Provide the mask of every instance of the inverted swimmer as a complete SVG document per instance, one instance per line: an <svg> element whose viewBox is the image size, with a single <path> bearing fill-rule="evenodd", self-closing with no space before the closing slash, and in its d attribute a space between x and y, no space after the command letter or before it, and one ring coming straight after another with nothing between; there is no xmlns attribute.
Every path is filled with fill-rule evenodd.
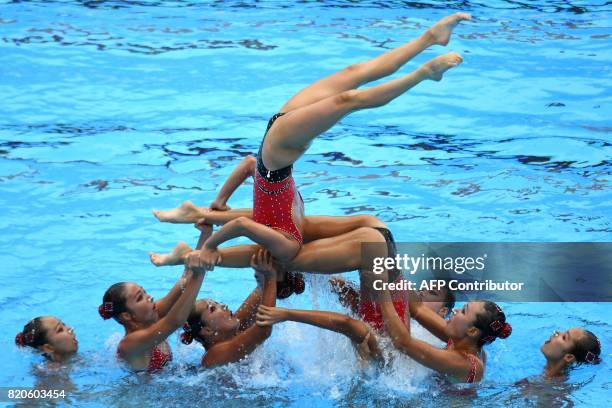
<svg viewBox="0 0 612 408"><path fill-rule="evenodd" d="M436 57L408 75L367 89L356 89L360 86L392 74L413 57L433 44L447 45L454 27L461 21L471 19L470 14L456 13L442 19L418 38L368 61L350 66L316 82L294 95L270 120L259 150L255 175L253 210L253 219L239 218L225 225L209 238L200 252L200 265L211 269L220 262L221 256L217 248L221 243L239 236L245 236L269 250L275 258L281 261L289 261L297 255L303 244L303 224L304 213L303 202L292 176L292 164L302 156L316 137L329 129L343 117L355 111L383 106L426 79L440 81L444 72L462 62L461 56L453 52ZM218 204L222 208L233 191L244 179L237 179Z"/></svg>
<svg viewBox="0 0 612 408"><path fill-rule="evenodd" d="M235 314L226 306L211 299L203 299L198 301L188 318L181 336L183 343L188 344L195 340L203 346L205 351L201 361L202 366L207 368L238 361L252 352L271 335L272 328L255 325L255 316L259 306L275 306L277 271L272 262L270 254L260 249L251 259L251 266L255 269L258 285L245 300Z"/></svg>

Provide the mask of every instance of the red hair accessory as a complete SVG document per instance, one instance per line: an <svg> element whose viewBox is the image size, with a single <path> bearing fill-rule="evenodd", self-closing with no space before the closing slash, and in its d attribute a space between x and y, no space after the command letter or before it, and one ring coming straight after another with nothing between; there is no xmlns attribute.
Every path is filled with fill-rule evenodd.
<svg viewBox="0 0 612 408"><path fill-rule="evenodd" d="M30 332L26 333L20 332L16 335L15 340L15 342L18 346L23 347L33 342L34 338L33 334Z"/></svg>
<svg viewBox="0 0 612 408"><path fill-rule="evenodd" d="M499 338L504 339L508 337L509 337L512 332L512 328L510 324L509 323L505 323L502 327L500 331L497 335Z"/></svg>
<svg viewBox="0 0 612 408"><path fill-rule="evenodd" d="M187 345L192 343L193 342L193 338L191 334L188 332L186 331L181 333L180 338L182 343Z"/></svg>
<svg viewBox="0 0 612 408"><path fill-rule="evenodd" d="M106 320L112 317L113 317L113 303L111 302L104 302L103 304L99 306L98 311L101 316L104 320Z"/></svg>
<svg viewBox="0 0 612 408"><path fill-rule="evenodd" d="M494 320L490 325L491 329L496 332L502 327L502 323L498 320Z"/></svg>
<svg viewBox="0 0 612 408"><path fill-rule="evenodd" d="M485 344L489 344L493 342L495 340L495 336L488 335L488 336L483 337L482 340Z"/></svg>
<svg viewBox="0 0 612 408"><path fill-rule="evenodd" d="M297 273L293 274L293 279L292 284L295 294L299 294L303 293L305 289L305 285L303 277L304 276L300 273Z"/></svg>
<svg viewBox="0 0 612 408"><path fill-rule="evenodd" d="M303 293L305 289L305 285L302 273L288 272L286 274L285 280L277 284L277 299L284 299L290 297L293 293L298 294Z"/></svg>
<svg viewBox="0 0 612 408"><path fill-rule="evenodd" d="M591 364L597 364L602 360L592 352L590 351L586 352L585 361Z"/></svg>

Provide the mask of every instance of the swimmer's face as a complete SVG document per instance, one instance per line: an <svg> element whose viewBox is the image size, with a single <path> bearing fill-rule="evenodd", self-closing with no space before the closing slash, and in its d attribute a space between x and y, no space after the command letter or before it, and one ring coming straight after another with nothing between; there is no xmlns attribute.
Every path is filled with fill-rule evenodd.
<svg viewBox="0 0 612 408"><path fill-rule="evenodd" d="M484 302L473 301L466 304L460 309L454 309L452 314L447 324L447 334L450 338L460 339L469 335L473 336L477 336L480 334L478 329L473 325L475 324L477 315L484 312Z"/></svg>
<svg viewBox="0 0 612 408"><path fill-rule="evenodd" d="M134 321L140 323L155 323L159 318L155 302L151 296L147 294L145 290L139 285L132 283L127 283L125 289L126 308L127 308L130 318Z"/></svg>
<svg viewBox="0 0 612 408"><path fill-rule="evenodd" d="M78 349L78 344L75 333L72 328L67 326L65 323L54 317L42 317L41 327L45 331L47 343L41 346L43 352L56 357L68 357L76 353Z"/></svg>
<svg viewBox="0 0 612 408"><path fill-rule="evenodd" d="M575 356L570 353L576 341L580 341L581 338L586 335L585 330L578 328L572 328L563 332L557 331L553 332L549 339L545 341L540 350L548 360L557 362L564 359L568 364L575 360Z"/></svg>
<svg viewBox="0 0 612 408"><path fill-rule="evenodd" d="M238 329L240 322L239 320L227 306L210 299L206 299L197 302L196 307L196 312L199 313L203 329L199 332L203 335L224 335L236 333Z"/></svg>
<svg viewBox="0 0 612 408"><path fill-rule="evenodd" d="M442 290L430 289L432 290L422 290L418 292L419 296L425 307L431 310L435 313L444 318L447 315L448 311L447 307L444 306L444 301L446 293Z"/></svg>

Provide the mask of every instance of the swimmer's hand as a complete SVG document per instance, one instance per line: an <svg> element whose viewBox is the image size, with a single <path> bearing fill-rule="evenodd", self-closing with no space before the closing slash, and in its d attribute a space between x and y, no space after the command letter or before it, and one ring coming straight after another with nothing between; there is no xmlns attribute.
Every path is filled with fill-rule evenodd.
<svg viewBox="0 0 612 408"><path fill-rule="evenodd" d="M215 266L221 263L222 259L221 255L218 250L219 249L213 248L208 248L204 245L200 251L199 258L199 266L205 268L205 270L213 270Z"/></svg>
<svg viewBox="0 0 612 408"><path fill-rule="evenodd" d="M199 218L194 225L196 229L201 230L199 231L205 232L208 228L212 228L212 225L208 223L207 222L206 218Z"/></svg>
<svg viewBox="0 0 612 408"><path fill-rule="evenodd" d="M216 199L210 204L210 210L227 211L231 209L226 203L220 200Z"/></svg>
<svg viewBox="0 0 612 408"><path fill-rule="evenodd" d="M288 310L283 308L271 307L260 305L257 312L256 317L256 324L259 326L271 326L277 323L282 322L287 320Z"/></svg>
<svg viewBox="0 0 612 408"><path fill-rule="evenodd" d="M250 262L251 267L257 272L261 274L268 279L272 279L276 280L277 273L277 269L274 265L272 255L266 250L260 249L252 255Z"/></svg>
<svg viewBox="0 0 612 408"><path fill-rule="evenodd" d="M200 260L200 251L192 251L187 253L185 257L185 265L186 269L190 270L196 273L204 273L209 269L201 265Z"/></svg>

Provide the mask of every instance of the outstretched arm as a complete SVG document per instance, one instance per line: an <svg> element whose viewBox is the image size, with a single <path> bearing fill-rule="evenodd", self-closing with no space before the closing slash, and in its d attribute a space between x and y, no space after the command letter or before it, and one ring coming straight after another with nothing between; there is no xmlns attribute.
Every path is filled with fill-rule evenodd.
<svg viewBox="0 0 612 408"><path fill-rule="evenodd" d="M351 310L352 313L357 314L359 309L360 295L358 291L354 288L352 284L348 282L344 279L339 277L334 277L329 281L333 292L337 294L340 302L343 306Z"/></svg>
<svg viewBox="0 0 612 408"><path fill-rule="evenodd" d="M261 327L253 324L251 327L241 332L230 340L215 345L210 348L202 358L202 366L207 367L211 367L223 364L237 361L251 353L272 334L272 327ZM275 306L276 298L276 276L277 272L273 264L270 254L262 250L253 255L251 266L265 275L263 294L261 304L268 306Z"/></svg>
<svg viewBox="0 0 612 408"><path fill-rule="evenodd" d="M161 319L166 316L171 307L180 297L187 282L187 276L186 278L187 269L185 272L170 291L169 291L167 295L156 302L156 308ZM201 228L201 232L196 249L199 250L205 241L212 233L212 226L208 225Z"/></svg>
<svg viewBox="0 0 612 408"><path fill-rule="evenodd" d="M448 336L445 329L447 324L446 320L430 309L424 306L418 295L415 291L408 291L409 301L409 307L410 315L420 324L431 333L444 342L448 342Z"/></svg>
<svg viewBox="0 0 612 408"><path fill-rule="evenodd" d="M237 188L239 186L244 182L247 177L253 177L256 167L256 158L250 155L245 157L233 171L223 185L211 205L211 210L225 210L229 209L226 203Z"/></svg>
<svg viewBox="0 0 612 408"><path fill-rule="evenodd" d="M470 372L470 361L460 354L460 353L439 349L427 343L412 337L410 331L410 312L406 310L406 320L407 324L403 324L392 302L390 293L387 290L378 292L378 297L385 326L390 336L395 347L401 352L407 355L419 363L429 368L462 380L469 376ZM478 378L482 375L481 369Z"/></svg>
<svg viewBox="0 0 612 408"><path fill-rule="evenodd" d="M183 325L194 305L195 299L200 289L204 276L204 272L200 270L191 271L187 270L186 274L189 278L184 291L176 302L172 306L166 315L148 328L133 332L124 337L120 343L118 350L122 358L129 360L133 357L146 352L156 345L164 341L173 332Z"/></svg>
<svg viewBox="0 0 612 408"><path fill-rule="evenodd" d="M365 338L369 331L367 324L361 321L351 318L344 314L327 311L303 310L269 307L261 305L257 314L257 324L261 326L270 326L274 324L286 321L293 321L311 325L339 333L345 335L352 341L356 343L361 343Z"/></svg>

